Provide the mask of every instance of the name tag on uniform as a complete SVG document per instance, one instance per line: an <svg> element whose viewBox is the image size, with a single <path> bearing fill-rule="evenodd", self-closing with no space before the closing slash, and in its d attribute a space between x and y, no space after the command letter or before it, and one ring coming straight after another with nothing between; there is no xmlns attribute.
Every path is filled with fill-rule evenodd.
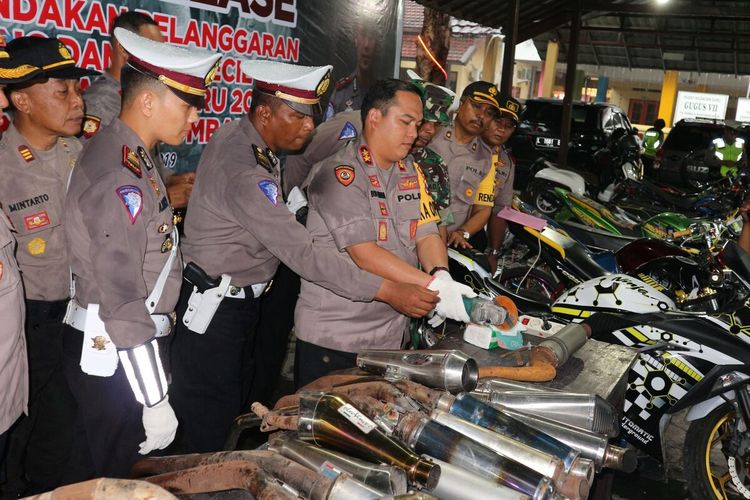
<svg viewBox="0 0 750 500"><path fill-rule="evenodd" d="M103 377L109 377L113 375L117 368L119 361L116 348L106 331L105 326L98 313L99 309L99 304L89 304L87 310L84 332L84 336L80 364L82 371L89 375Z"/></svg>

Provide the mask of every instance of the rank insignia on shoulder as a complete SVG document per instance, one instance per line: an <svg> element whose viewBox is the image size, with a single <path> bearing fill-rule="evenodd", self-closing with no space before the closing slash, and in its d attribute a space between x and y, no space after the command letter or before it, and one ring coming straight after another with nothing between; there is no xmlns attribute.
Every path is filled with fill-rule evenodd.
<svg viewBox="0 0 750 500"><path fill-rule="evenodd" d="M117 188L116 192L127 211L131 224L134 224L137 218L141 212L143 207L143 199L142 192L138 187L131 185L125 185Z"/></svg>
<svg viewBox="0 0 750 500"><path fill-rule="evenodd" d="M362 145L359 149L360 156L363 162L368 165L372 166L374 164L373 163L371 154L367 146Z"/></svg>
<svg viewBox="0 0 750 500"><path fill-rule="evenodd" d="M82 135L86 138L91 138L99 131L101 124L100 118L92 115L84 115L84 119L82 129Z"/></svg>
<svg viewBox="0 0 750 500"><path fill-rule="evenodd" d="M141 146L137 146L137 152L138 156L145 166L146 166L147 170L152 170L153 168L153 163L145 149Z"/></svg>
<svg viewBox="0 0 750 500"><path fill-rule="evenodd" d="M270 160L266 154L261 148L254 144L252 146L255 157L257 164L265 168L268 172L273 173L273 167Z"/></svg>
<svg viewBox="0 0 750 500"><path fill-rule="evenodd" d="M142 178L142 171L139 159L136 153L125 145L123 147L123 157L122 162L123 166L132 172L137 178Z"/></svg>
<svg viewBox="0 0 750 500"><path fill-rule="evenodd" d="M258 182L258 185L261 191L271 203L275 208L279 203L279 190L278 185L274 181L267 179Z"/></svg>
<svg viewBox="0 0 750 500"><path fill-rule="evenodd" d="M355 178L355 171L351 166L347 165L340 165L335 168L335 174L337 179L341 184L345 186L349 186L353 182Z"/></svg>
<svg viewBox="0 0 750 500"><path fill-rule="evenodd" d="M340 140L348 140L356 138L358 134L357 130L351 122L347 121L342 129L338 138Z"/></svg>
<svg viewBox="0 0 750 500"><path fill-rule="evenodd" d="M21 156L26 162L30 162L34 160L35 158L32 151L31 150L28 146L24 145L19 145L18 150Z"/></svg>
<svg viewBox="0 0 750 500"><path fill-rule="evenodd" d="M406 166L403 160L399 160L397 163L398 167L401 172L405 172L407 170L406 167Z"/></svg>

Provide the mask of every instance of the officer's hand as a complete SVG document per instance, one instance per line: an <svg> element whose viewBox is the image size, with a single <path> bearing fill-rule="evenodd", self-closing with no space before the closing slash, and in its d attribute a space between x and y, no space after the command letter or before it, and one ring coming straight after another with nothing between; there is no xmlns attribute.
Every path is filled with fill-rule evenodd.
<svg viewBox="0 0 750 500"><path fill-rule="evenodd" d="M439 291L440 302L436 306L436 314L458 321L465 323L471 321L467 313L463 301L464 296L471 298L477 295L472 289L453 280L449 273L444 270L438 270L434 275L427 288Z"/></svg>
<svg viewBox="0 0 750 500"><path fill-rule="evenodd" d="M452 231L448 236L448 241L447 245L450 247L466 249L470 249L474 247L463 237L462 231Z"/></svg>
<svg viewBox="0 0 750 500"><path fill-rule="evenodd" d="M403 283L396 283L385 279L377 297L377 299L387 303L395 310L409 317L418 318L424 316L434 309L439 300L438 293L419 285Z"/></svg>
<svg viewBox="0 0 750 500"><path fill-rule="evenodd" d="M174 412L168 401L168 396L163 400L152 407L143 406L142 420L146 436L146 440L140 444L139 454L145 455L156 449L162 449L168 446L174 439L178 423Z"/></svg>
<svg viewBox="0 0 750 500"><path fill-rule="evenodd" d="M195 172L188 172L190 173L179 174L175 174L168 178L166 185L169 201L174 208L183 208L187 206L192 190L195 179Z"/></svg>

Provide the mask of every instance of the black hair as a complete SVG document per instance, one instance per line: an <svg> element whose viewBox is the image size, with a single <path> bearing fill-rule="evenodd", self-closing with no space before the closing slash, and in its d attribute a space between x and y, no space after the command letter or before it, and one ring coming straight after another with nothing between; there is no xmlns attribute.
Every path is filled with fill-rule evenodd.
<svg viewBox="0 0 750 500"><path fill-rule="evenodd" d="M121 106L124 107L134 99L138 91L146 87L158 93L166 89L165 85L155 78L141 72L127 64L122 68L121 75Z"/></svg>
<svg viewBox="0 0 750 500"><path fill-rule="evenodd" d="M113 33L115 28L121 28L134 33L138 34L142 26L149 25L158 26L158 24L148 15L144 13L135 11L128 11L119 15L115 20L112 27L112 31Z"/></svg>
<svg viewBox="0 0 750 500"><path fill-rule="evenodd" d="M260 105L265 105L272 109L276 109L282 103L282 99L268 93L260 91L253 91L249 112L253 114Z"/></svg>
<svg viewBox="0 0 750 500"><path fill-rule="evenodd" d="M654 123L654 128L655 128L659 130L663 129L666 125L666 123L664 119L658 118Z"/></svg>
<svg viewBox="0 0 750 500"><path fill-rule="evenodd" d="M369 110L374 108L379 110L385 115L392 104L398 91L412 92L418 96L423 100L422 93L418 87L412 83L396 79L390 78L376 81L369 89L363 100L361 110L361 114L362 124L366 123L366 118Z"/></svg>

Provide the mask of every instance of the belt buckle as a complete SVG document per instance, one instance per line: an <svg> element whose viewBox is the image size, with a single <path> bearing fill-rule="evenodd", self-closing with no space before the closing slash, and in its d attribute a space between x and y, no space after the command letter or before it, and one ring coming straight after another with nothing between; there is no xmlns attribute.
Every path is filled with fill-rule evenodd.
<svg viewBox="0 0 750 500"><path fill-rule="evenodd" d="M229 295L233 297L238 295L240 292L242 290L238 287L234 286L230 286L229 291L228 289Z"/></svg>

